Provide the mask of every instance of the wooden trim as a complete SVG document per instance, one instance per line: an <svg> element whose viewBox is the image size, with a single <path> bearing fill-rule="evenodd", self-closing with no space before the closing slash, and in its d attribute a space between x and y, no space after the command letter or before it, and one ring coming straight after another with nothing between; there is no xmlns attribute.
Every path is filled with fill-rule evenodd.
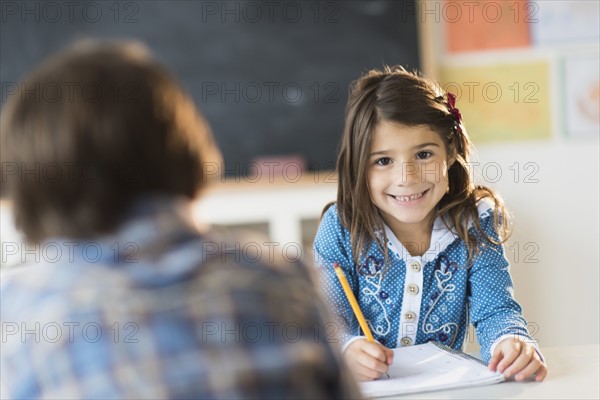
<svg viewBox="0 0 600 400"><path fill-rule="evenodd" d="M416 5L416 20L418 36L420 54L421 72L428 78L439 82L440 75L439 72L440 59L439 55L437 30L439 27L431 16L427 16L423 11L426 7L425 2L429 3L429 8L431 8L431 1L425 0L417 0Z"/></svg>
<svg viewBox="0 0 600 400"><path fill-rule="evenodd" d="M301 176L287 178L280 175L270 176L264 176L257 180L247 177L240 177L216 178L209 183L203 191L202 195L210 193L243 192L261 190L273 190L303 188L337 186L337 174L333 171L304 171Z"/></svg>

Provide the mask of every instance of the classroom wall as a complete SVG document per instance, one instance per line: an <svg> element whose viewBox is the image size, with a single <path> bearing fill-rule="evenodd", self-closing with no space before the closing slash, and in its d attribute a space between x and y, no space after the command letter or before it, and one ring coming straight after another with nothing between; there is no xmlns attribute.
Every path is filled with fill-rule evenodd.
<svg viewBox="0 0 600 400"><path fill-rule="evenodd" d="M504 174L508 177L491 185L500 191L514 217L514 233L506 248L515 285L515 296L522 306L533 334L542 347L594 343L599 343L599 258L598 245L599 241L599 169L598 143L556 141L549 143L537 142L483 146L479 146L479 155L481 163L494 162L502 165ZM540 168L535 176L540 182L535 183L523 183L523 174L517 182L514 178L514 170L508 168L516 163L533 162Z"/></svg>
<svg viewBox="0 0 600 400"><path fill-rule="evenodd" d="M473 14L451 12L467 10L466 2L438 2L440 19L421 18L421 27L432 40L423 44L429 54L429 69L448 90L463 90L463 99L457 103L477 149L479 165L474 166L478 181L498 190L514 217L514 233L505 247L515 285L515 296L522 306L532 334L542 347L599 342L599 184L599 150L600 118L586 109L600 110L598 97L600 72L599 7L598 2L566 1L531 1L497 2L485 0L471 3ZM470 344L471 351L478 347ZM468 95L470 86L474 91Z"/></svg>

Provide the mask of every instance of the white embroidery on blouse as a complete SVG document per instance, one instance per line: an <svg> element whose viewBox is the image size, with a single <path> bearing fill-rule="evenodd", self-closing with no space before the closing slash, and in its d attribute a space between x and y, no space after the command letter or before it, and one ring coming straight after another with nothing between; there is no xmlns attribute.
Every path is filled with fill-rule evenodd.
<svg viewBox="0 0 600 400"><path fill-rule="evenodd" d="M434 328L434 323L438 322L439 318L435 315L430 315L441 298L443 297L444 293L452 293L455 289L455 285L450 283L446 284L452 277L452 272L446 269L444 264L443 270L435 270L434 275L437 282L437 286L440 291L437 297L429 302L429 309L426 314L422 326L422 332L425 334L434 334L440 332L450 335L454 327L454 332L449 343L454 345L458 331L458 325L453 322L449 322L442 325L437 328Z"/></svg>
<svg viewBox="0 0 600 400"><path fill-rule="evenodd" d="M377 270L377 268L371 264L378 262L369 256L366 262L369 273L364 276L365 282L368 284L360 291L368 297L364 300L368 305L368 313L374 316L374 320L367 320L371 330L378 335L385 335L389 333L391 325L386 309L379 294L381 290L382 273L381 269Z"/></svg>

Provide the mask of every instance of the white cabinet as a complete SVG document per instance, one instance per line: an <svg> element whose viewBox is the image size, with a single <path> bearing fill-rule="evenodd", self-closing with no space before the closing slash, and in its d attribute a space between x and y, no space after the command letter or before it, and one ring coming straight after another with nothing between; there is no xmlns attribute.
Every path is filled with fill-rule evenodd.
<svg viewBox="0 0 600 400"><path fill-rule="evenodd" d="M271 240L281 244L290 243L303 244L303 234L302 229L303 221L312 220L318 221L325 205L336 199L337 185L331 178L331 174L312 175L310 174L296 182L277 181L273 182L246 182L248 181L218 183L209 188L195 205L195 215L197 220L204 223L223 225L237 225L266 224L268 234Z"/></svg>

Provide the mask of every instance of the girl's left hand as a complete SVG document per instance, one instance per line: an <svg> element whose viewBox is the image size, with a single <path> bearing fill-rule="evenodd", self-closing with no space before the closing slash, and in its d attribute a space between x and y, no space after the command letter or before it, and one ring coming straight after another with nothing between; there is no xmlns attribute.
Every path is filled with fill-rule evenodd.
<svg viewBox="0 0 600 400"><path fill-rule="evenodd" d="M499 372L504 374L507 379L513 376L516 381L521 381L535 375L535 380L539 382L545 378L548 372L547 365L541 359L534 345L526 342L526 338L515 337L517 338L506 338L496 345L492 357L488 366L490 370Z"/></svg>

